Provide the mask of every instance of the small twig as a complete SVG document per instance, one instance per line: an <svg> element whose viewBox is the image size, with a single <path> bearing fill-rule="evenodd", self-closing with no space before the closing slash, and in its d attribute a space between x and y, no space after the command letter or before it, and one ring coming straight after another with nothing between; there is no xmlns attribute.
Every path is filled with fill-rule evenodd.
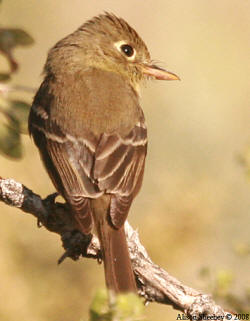
<svg viewBox="0 0 250 321"><path fill-rule="evenodd" d="M152 301L173 306L174 308L183 312L190 318L198 320L198 318L208 316L216 316L230 320L232 315L214 302L210 295L204 294L183 284L154 263L153 263L144 247L140 242L138 234L126 221L125 229L133 268L136 278L139 294L148 301ZM75 260L81 256L94 258L100 261L100 243L95 235L88 239L78 231L67 205L55 202L55 195L49 196L43 201L39 195L34 193L28 188L12 179L0 179L0 200L6 204L19 208L25 212L31 214L37 218L45 228L60 235L66 252L59 260L60 264L67 256ZM88 248L85 244L89 244Z"/></svg>

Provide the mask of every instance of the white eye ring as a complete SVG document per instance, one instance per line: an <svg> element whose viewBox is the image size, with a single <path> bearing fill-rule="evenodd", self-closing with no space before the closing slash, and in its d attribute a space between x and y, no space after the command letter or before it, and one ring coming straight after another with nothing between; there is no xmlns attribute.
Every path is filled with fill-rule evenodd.
<svg viewBox="0 0 250 321"><path fill-rule="evenodd" d="M125 54L126 59L130 61L133 61L135 59L136 55L136 50L130 45L126 42L126 41L123 40L119 41L115 43L114 44L114 45L118 51L122 53L124 56ZM134 53L130 56L127 56L122 49L122 45L123 46L125 45L130 46L132 48L133 52Z"/></svg>

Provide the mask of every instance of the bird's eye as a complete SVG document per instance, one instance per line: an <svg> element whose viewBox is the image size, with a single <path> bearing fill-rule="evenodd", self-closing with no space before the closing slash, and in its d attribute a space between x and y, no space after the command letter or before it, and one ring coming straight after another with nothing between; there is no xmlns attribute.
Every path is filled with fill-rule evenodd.
<svg viewBox="0 0 250 321"><path fill-rule="evenodd" d="M134 53L134 51L133 47L127 44L124 44L120 47L122 52L128 57L132 57Z"/></svg>
<svg viewBox="0 0 250 321"><path fill-rule="evenodd" d="M126 56L127 60L130 61L134 61L134 60L136 56L136 52L135 48L127 43L127 41L123 40L120 41L116 42L115 41L114 45L119 52Z"/></svg>

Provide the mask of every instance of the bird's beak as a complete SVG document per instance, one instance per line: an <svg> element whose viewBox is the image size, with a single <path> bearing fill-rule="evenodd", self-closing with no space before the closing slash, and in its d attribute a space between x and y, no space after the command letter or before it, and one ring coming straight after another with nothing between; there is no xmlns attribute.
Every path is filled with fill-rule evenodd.
<svg viewBox="0 0 250 321"><path fill-rule="evenodd" d="M171 72L165 70L155 65L143 64L142 70L143 68L143 74L150 76L158 80L180 80L180 78L175 74Z"/></svg>

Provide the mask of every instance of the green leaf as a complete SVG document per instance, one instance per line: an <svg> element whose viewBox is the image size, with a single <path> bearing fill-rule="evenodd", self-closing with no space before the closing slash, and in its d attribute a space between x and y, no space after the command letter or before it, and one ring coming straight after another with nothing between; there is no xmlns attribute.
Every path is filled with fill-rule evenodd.
<svg viewBox="0 0 250 321"><path fill-rule="evenodd" d="M21 29L9 29L12 35L15 39L18 45L25 46L30 45L34 43L34 39L25 31Z"/></svg>
<svg viewBox="0 0 250 321"><path fill-rule="evenodd" d="M233 246L233 248L236 254L243 257L245 256L245 257L249 255L250 255L250 243L242 242L238 241L240 242L235 242Z"/></svg>
<svg viewBox="0 0 250 321"><path fill-rule="evenodd" d="M11 76L11 74L9 73L0 73L0 81L2 82L10 80Z"/></svg>
<svg viewBox="0 0 250 321"><path fill-rule="evenodd" d="M114 320L121 321L137 321L144 320L144 306L142 300L136 295L132 293L117 296L114 299L115 303L109 304L109 300L108 295L106 290L99 290L96 295L90 307L90 321L110 321Z"/></svg>
<svg viewBox="0 0 250 321"><path fill-rule="evenodd" d="M216 277L216 286L215 291L217 296L219 297L223 297L227 295L228 294L233 282L234 278L234 277L233 273L229 270L222 269L218 271Z"/></svg>
<svg viewBox="0 0 250 321"><path fill-rule="evenodd" d="M7 109L6 113L8 114L9 118L9 126L15 130L17 130L22 133L27 133L28 116L29 114L30 108L30 104L27 103L23 101L16 100L12 100L11 102L10 100L10 107Z"/></svg>
<svg viewBox="0 0 250 321"><path fill-rule="evenodd" d="M0 49L4 51L5 52L9 52L15 47L19 45L21 46L25 46L30 45L34 43L33 39L28 33L21 29L7 28L0 28Z"/></svg>
<svg viewBox="0 0 250 321"><path fill-rule="evenodd" d="M128 293L130 294L123 295L119 295L117 298L116 306L115 311L116 309L116 315L118 316L118 320L143 320L144 308L144 306L142 300L138 296L133 293Z"/></svg>
<svg viewBox="0 0 250 321"><path fill-rule="evenodd" d="M18 159L22 157L22 151L21 138L19 133L6 125L2 123L0 123L0 152L4 154L6 156L13 158Z"/></svg>
<svg viewBox="0 0 250 321"><path fill-rule="evenodd" d="M112 310L111 312L108 303L108 298L107 291L105 290L99 290L96 294L94 298L90 307L90 312L89 310L90 316L90 321L112 321Z"/></svg>
<svg viewBox="0 0 250 321"><path fill-rule="evenodd" d="M205 266L201 268L199 272L200 277L205 278L209 277L211 273L210 269L208 269L210 268Z"/></svg>

